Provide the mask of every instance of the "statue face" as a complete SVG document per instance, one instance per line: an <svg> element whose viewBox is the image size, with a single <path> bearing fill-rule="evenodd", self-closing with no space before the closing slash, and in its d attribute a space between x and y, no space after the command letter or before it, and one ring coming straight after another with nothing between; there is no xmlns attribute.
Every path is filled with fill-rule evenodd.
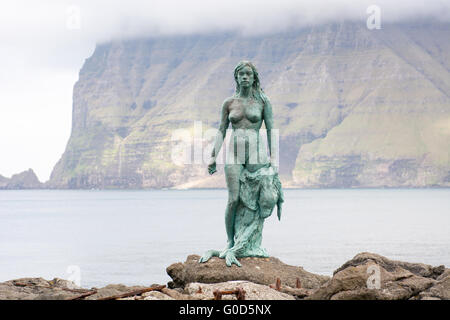
<svg viewBox="0 0 450 320"><path fill-rule="evenodd" d="M239 70L237 76L237 80L240 86L243 87L250 87L253 85L254 81L254 75L251 67L247 66L245 66Z"/></svg>

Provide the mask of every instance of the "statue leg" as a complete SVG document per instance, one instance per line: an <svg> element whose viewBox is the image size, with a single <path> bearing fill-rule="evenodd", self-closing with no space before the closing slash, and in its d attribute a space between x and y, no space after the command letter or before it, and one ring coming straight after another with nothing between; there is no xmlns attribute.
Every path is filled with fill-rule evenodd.
<svg viewBox="0 0 450 320"><path fill-rule="evenodd" d="M225 222L227 237L227 249L233 248L234 244L234 226L235 214L239 201L239 191L240 183L239 178L244 165L240 164L229 164L225 166L225 171L226 179L228 190L228 201L225 214Z"/></svg>
<svg viewBox="0 0 450 320"><path fill-rule="evenodd" d="M228 190L228 200L225 215L225 222L227 237L227 247L221 252L214 250L209 250L200 258L199 263L207 262L212 257L216 257L225 258L228 266L232 264L240 265L234 254L230 249L234 246L234 231L235 215L239 200L239 191L240 185L239 178L244 165L241 164L233 164L229 165L225 165L225 172Z"/></svg>

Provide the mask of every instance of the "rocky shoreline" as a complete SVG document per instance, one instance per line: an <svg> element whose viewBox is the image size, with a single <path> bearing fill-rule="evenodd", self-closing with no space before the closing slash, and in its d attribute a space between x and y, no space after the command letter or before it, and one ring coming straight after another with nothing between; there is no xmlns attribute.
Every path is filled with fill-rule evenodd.
<svg viewBox="0 0 450 320"><path fill-rule="evenodd" d="M276 258L249 258L239 259L243 267L227 267L223 259L213 258L206 263L197 263L200 257L196 255L189 255L184 263L178 262L169 266L166 270L172 280L165 285L155 284L148 286L127 286L120 284L113 284L100 288L79 288L69 281L61 279L46 280L42 278L21 278L0 283L0 300L211 300L215 299L232 300L359 300L450 300L450 270L443 265L434 267L426 264L391 260L377 254L364 252L358 254L335 271L331 277L311 273L300 267L285 264Z"/></svg>

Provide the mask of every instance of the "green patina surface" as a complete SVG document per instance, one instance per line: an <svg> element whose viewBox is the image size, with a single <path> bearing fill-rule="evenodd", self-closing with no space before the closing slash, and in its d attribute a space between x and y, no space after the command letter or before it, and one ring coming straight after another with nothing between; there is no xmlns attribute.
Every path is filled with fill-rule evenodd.
<svg viewBox="0 0 450 320"><path fill-rule="evenodd" d="M230 143L234 144L234 158L243 160L242 163L229 162L233 157L227 157L225 169L229 198L225 213L225 224L227 235L227 246L223 251L208 250L198 262L203 263L215 256L225 259L228 267L234 264L241 266L237 258L250 257L269 257L268 253L261 246L264 220L271 215L276 204L278 208L278 219L281 219L281 206L284 201L281 184L275 164L272 157L271 132L273 125L273 119L272 108L269 100L260 87L258 72L253 64L248 61L242 61L236 67L234 73L236 84L236 93L231 97L226 99L222 107L220 123L208 168L209 174L214 174L216 170L216 158L221 148L229 126L231 123L232 130ZM255 134L264 124L266 129L270 158L254 156L264 154L265 150L259 142Z"/></svg>

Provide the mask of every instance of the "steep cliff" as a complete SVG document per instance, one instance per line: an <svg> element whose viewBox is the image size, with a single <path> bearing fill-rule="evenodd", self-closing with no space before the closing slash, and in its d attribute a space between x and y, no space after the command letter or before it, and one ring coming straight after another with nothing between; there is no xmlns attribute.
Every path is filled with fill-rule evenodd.
<svg viewBox="0 0 450 320"><path fill-rule="evenodd" d="M72 133L64 154L53 170L48 186L55 188L153 188L181 186L186 187L224 187L223 173L208 178L205 165L177 165L171 161L171 135L174 129L185 128L192 130L195 121L202 121L203 130L218 127L221 102L234 92L233 67L242 59L252 60L258 68L263 86L273 105L276 127L280 129L280 172L286 186L310 187L450 186L450 24L418 23L386 25L380 30L368 30L363 23L342 22L276 34L247 37L232 33L166 37L117 41L98 45L94 53L84 64L74 88Z"/></svg>

